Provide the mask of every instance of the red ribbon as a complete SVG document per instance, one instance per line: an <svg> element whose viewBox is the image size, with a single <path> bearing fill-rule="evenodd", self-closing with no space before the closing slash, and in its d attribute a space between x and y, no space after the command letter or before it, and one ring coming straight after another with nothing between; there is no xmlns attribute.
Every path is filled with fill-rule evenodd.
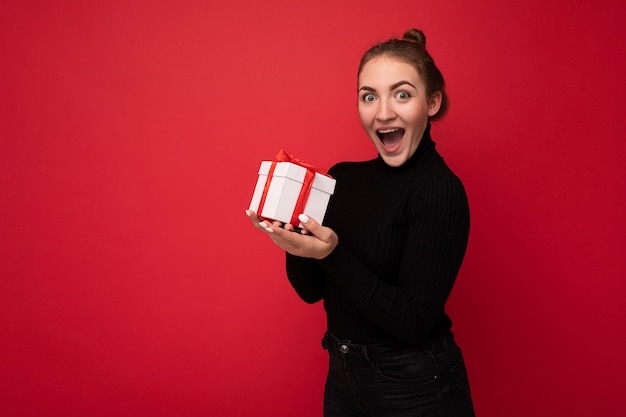
<svg viewBox="0 0 626 417"><path fill-rule="evenodd" d="M281 149L275 158L270 167L261 199L259 203L258 212L259 217L262 218L260 214L263 208L276 165L279 162L289 162L307 169L306 173L290 222L292 225L296 226L300 224L298 217L299 214L303 213L306 203L310 193L314 177L316 172L328 176L325 172L318 169L312 165L305 163L302 159L294 157L294 155L286 152L282 149Z"/></svg>

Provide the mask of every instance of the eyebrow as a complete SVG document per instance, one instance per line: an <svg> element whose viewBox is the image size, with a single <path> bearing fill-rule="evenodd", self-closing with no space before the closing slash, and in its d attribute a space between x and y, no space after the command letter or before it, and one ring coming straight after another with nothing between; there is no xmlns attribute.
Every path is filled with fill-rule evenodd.
<svg viewBox="0 0 626 417"><path fill-rule="evenodd" d="M391 85L389 90L392 91L399 87L403 85L408 85L412 87L417 90L417 88L411 83L405 80L403 80L398 82ZM366 86L362 86L358 91L364 90L367 91L375 92L376 91L374 88Z"/></svg>

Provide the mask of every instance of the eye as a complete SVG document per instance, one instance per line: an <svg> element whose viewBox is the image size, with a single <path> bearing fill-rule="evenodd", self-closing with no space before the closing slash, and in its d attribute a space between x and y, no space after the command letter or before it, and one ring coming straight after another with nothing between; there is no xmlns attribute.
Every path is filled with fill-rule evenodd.
<svg viewBox="0 0 626 417"><path fill-rule="evenodd" d="M401 100L406 100L410 98L411 96L411 94L409 92L405 91L400 91L396 94L396 98L400 99Z"/></svg>
<svg viewBox="0 0 626 417"><path fill-rule="evenodd" d="M361 97L362 101L367 102L372 102L375 100L375 96L373 94L369 93L365 94Z"/></svg>

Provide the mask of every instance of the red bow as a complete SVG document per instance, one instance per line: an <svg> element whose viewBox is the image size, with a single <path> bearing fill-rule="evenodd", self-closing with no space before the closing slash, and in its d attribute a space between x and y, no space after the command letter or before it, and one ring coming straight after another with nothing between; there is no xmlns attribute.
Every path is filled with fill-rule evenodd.
<svg viewBox="0 0 626 417"><path fill-rule="evenodd" d="M301 159L296 157L292 154L285 151L281 149L274 159L279 162L290 162L303 167L314 172L318 172L324 175L328 175L325 172L319 169L312 165L305 162Z"/></svg>

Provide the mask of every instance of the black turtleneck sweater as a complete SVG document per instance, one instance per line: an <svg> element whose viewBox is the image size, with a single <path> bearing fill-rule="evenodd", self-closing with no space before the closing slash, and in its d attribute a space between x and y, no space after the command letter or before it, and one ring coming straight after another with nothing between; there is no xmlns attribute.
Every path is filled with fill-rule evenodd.
<svg viewBox="0 0 626 417"><path fill-rule="evenodd" d="M323 299L327 317L328 330L337 337L357 343L420 344L450 331L451 322L443 307L451 291L464 256L469 235L469 209L464 187L436 150L428 127L414 155L401 167L389 167L380 156L367 162L344 162L336 165L328 172L337 180L335 192L330 201L324 223L337 233L340 242L331 254L322 260L302 258L287 254L287 275L293 287L304 301L313 303Z"/></svg>

